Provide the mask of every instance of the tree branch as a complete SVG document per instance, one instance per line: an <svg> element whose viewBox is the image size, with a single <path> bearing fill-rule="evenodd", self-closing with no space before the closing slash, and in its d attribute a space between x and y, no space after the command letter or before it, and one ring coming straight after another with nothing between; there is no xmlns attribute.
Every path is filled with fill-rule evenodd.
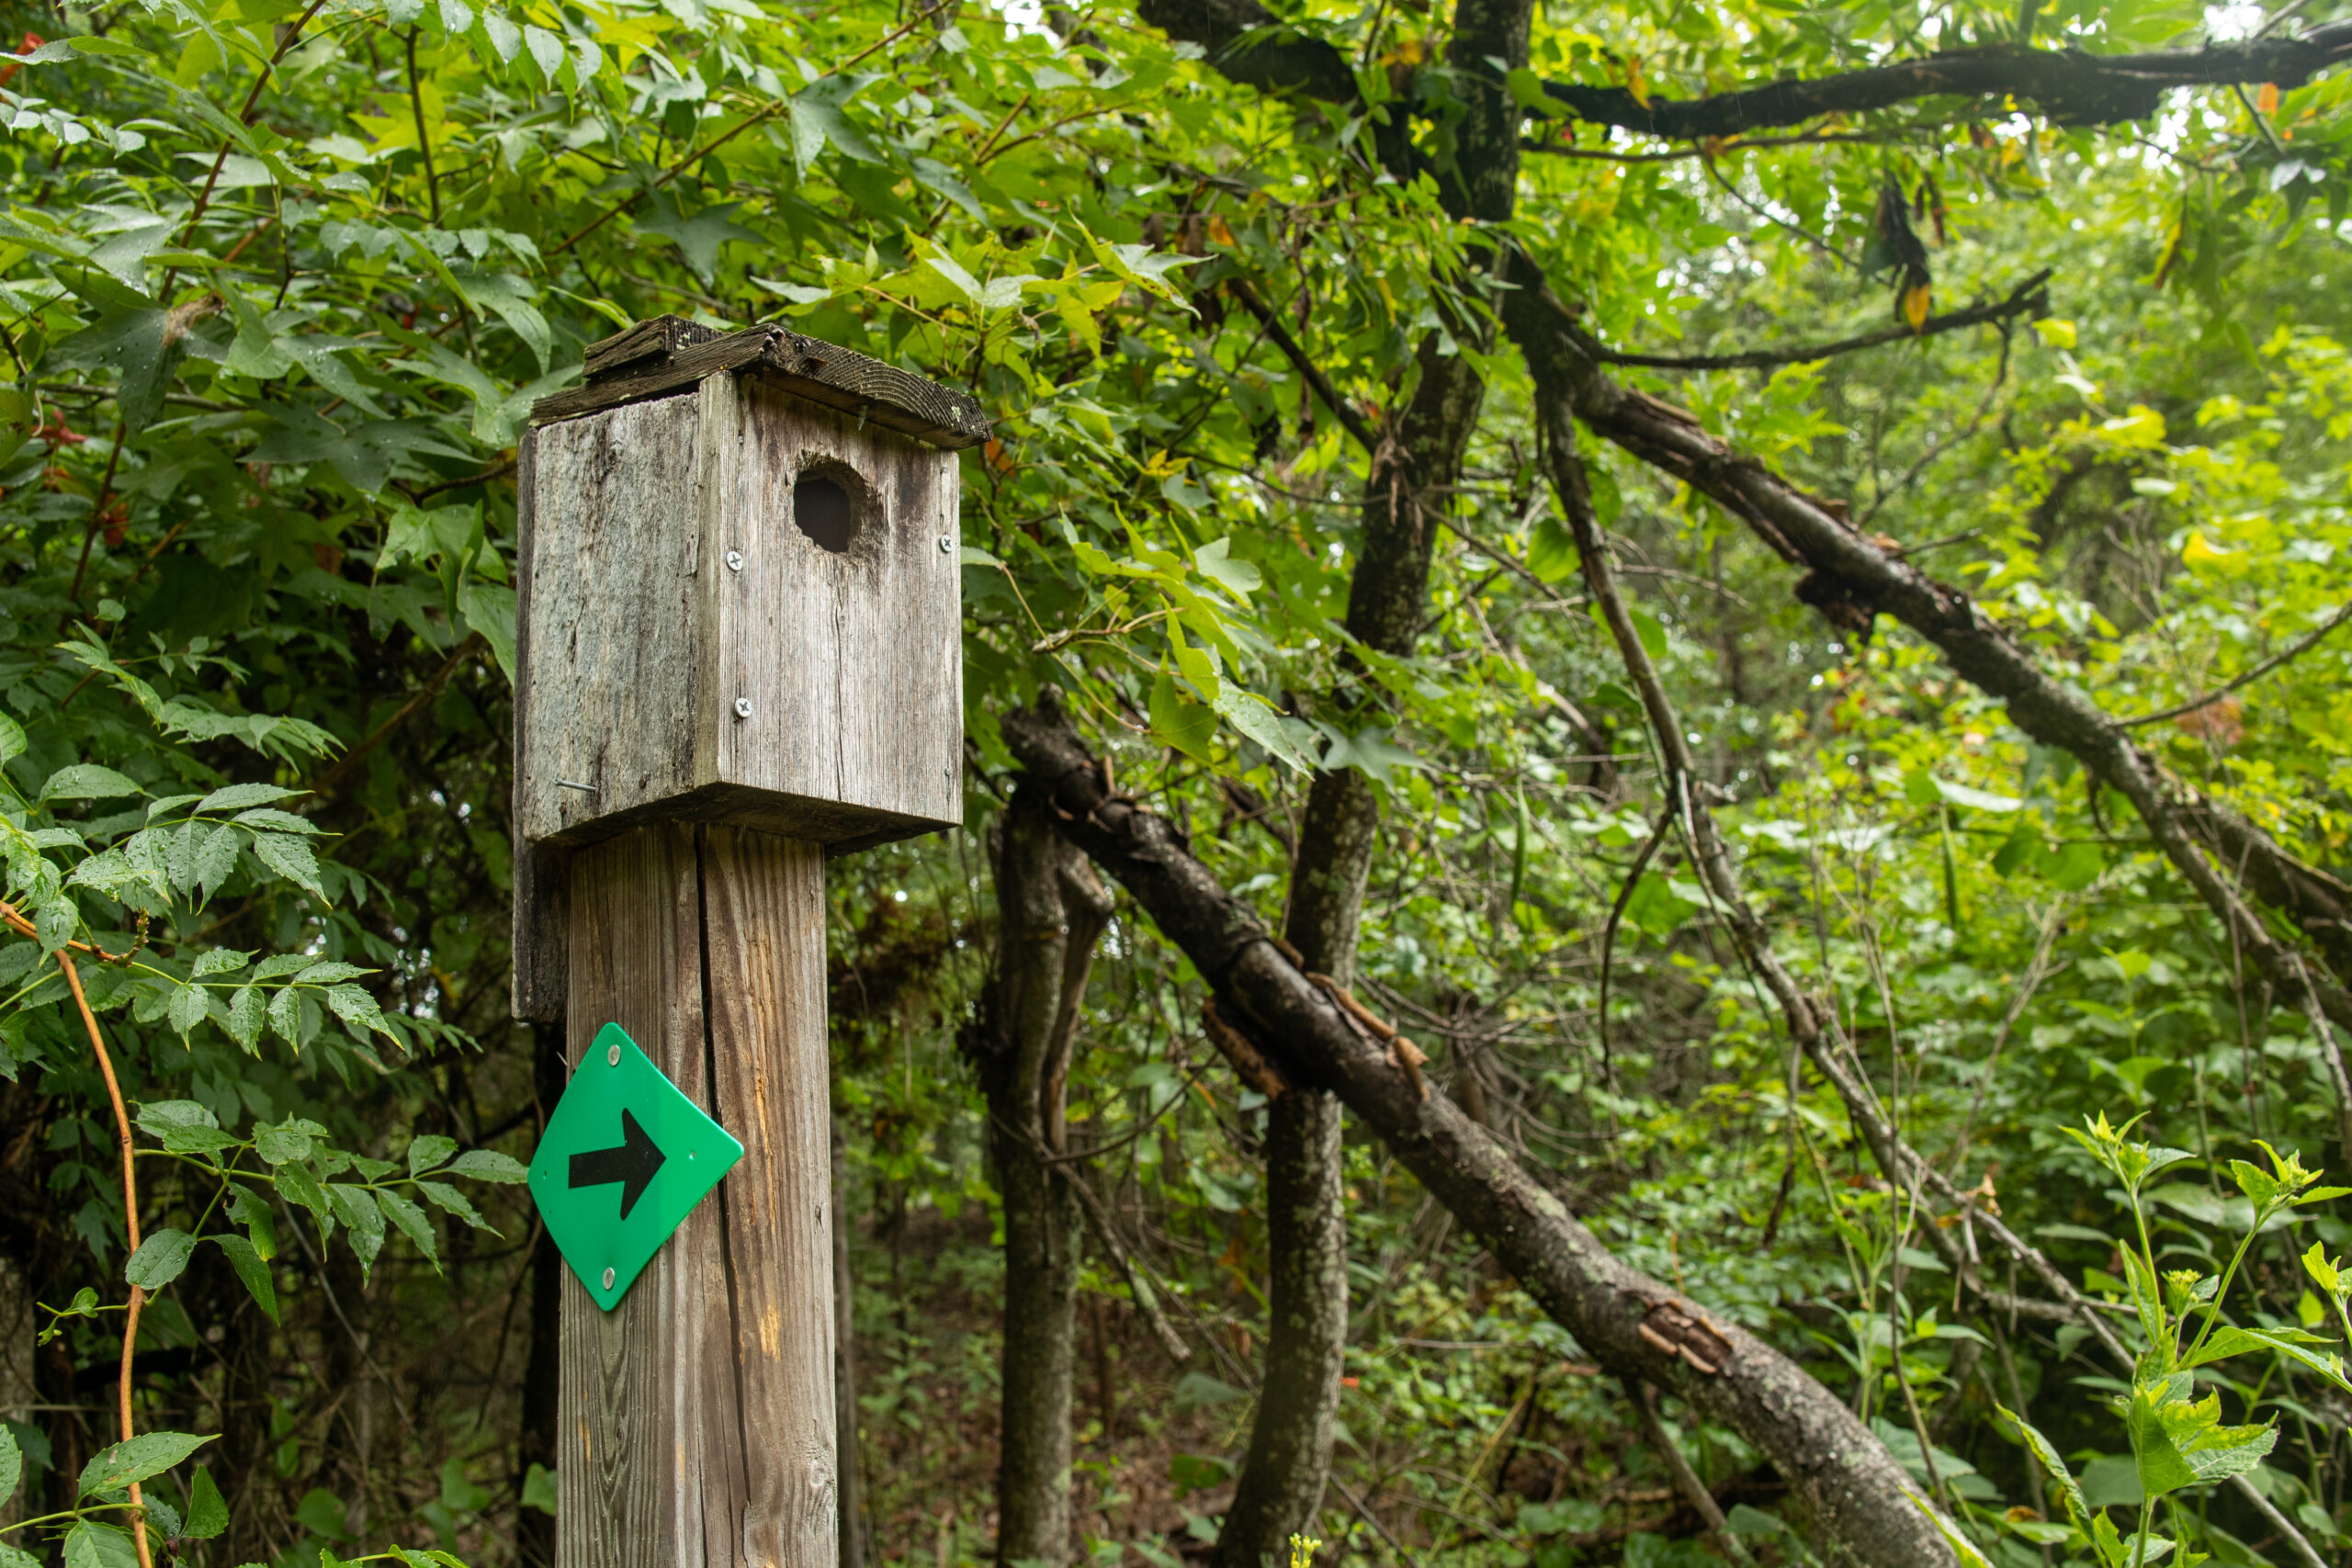
<svg viewBox="0 0 2352 1568"><path fill-rule="evenodd" d="M2298 36L2211 43L2199 49L2109 55L2002 43L1952 51L1811 79L1790 79L1696 98L1636 97L1629 88L1550 81L1544 92L1575 118L1675 141L1723 138L1759 130L1795 126L1829 115L1855 115L1925 98L2007 96L2031 103L2063 124L2106 124L2148 118L2172 87L2254 84L2293 87L2352 56L2352 19L2317 26ZM1138 12L1145 23L1204 47L1210 65L1232 81L1266 91L1355 107L1362 105L1356 76L1345 53L1329 40L1293 27L1255 0L1143 0ZM1388 107L1392 121L1401 116L1401 106Z"/></svg>
<svg viewBox="0 0 2352 1568"><path fill-rule="evenodd" d="M2183 716L2201 709L2285 665L2312 648L2348 619L2352 619L2352 603L2348 603L2333 614L2326 622L2296 642L2222 685L2184 703L2149 714L2119 721L2119 728L2130 729Z"/></svg>
<svg viewBox="0 0 2352 1568"><path fill-rule="evenodd" d="M1684 356L1644 355L1599 347L1592 357L1605 364L1693 371L1765 368L1814 362L1891 343L1927 337L1984 324L2003 322L2025 314L2045 314L2049 308L2046 286L2053 269L2044 267L2013 289L2006 299L1928 318L1917 332L1905 324L1820 344L1781 349L1759 349L1726 355Z"/></svg>
<svg viewBox="0 0 2352 1568"><path fill-rule="evenodd" d="M1840 1400L1768 1344L1621 1262L1489 1134L1432 1086L1426 1097L1385 1046L1351 1020L1329 990L1313 983L1190 852L1170 823L1106 790L1101 770L1047 688L1036 706L1004 716L1001 733L1023 769L1052 792L1057 828L1119 883L1204 977L1227 1021L1248 1029L1291 1081L1329 1089L1385 1139L1396 1156L1581 1345L1617 1377L1657 1383L1738 1433L1776 1464L1836 1563L1950 1565L1951 1550L1907 1495L1908 1478Z"/></svg>
<svg viewBox="0 0 2352 1568"><path fill-rule="evenodd" d="M2142 119L2157 111L2165 90L2178 86L2268 83L2289 88L2352 56L2352 20L2317 27L2297 37L2212 43L2199 49L2110 55L2002 44L1953 51L1818 78L1788 80L1697 98L1638 100L1627 88L1547 82L1544 92L1579 118L1676 141L1727 137L1753 130L1797 125L1825 115L1856 115L1922 98L2008 96L2033 103L2061 123L2087 125Z"/></svg>

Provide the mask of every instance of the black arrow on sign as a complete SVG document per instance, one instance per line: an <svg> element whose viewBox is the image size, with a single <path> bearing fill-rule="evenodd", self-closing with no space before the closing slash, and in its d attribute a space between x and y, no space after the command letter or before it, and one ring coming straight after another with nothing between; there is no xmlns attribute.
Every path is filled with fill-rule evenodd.
<svg viewBox="0 0 2352 1568"><path fill-rule="evenodd" d="M569 1188L573 1189L619 1183L622 1187L619 1217L625 1221L668 1158L627 1109L621 1111L624 1142L617 1146L571 1156Z"/></svg>

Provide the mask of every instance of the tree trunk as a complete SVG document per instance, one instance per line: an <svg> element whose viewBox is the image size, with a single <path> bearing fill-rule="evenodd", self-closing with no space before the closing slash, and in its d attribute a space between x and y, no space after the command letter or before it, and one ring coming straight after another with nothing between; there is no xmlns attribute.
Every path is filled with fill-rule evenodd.
<svg viewBox="0 0 2352 1568"><path fill-rule="evenodd" d="M1282 1559L1289 1535L1311 1532L1328 1480L1344 1358L1347 1295L1339 1107L1323 1090L1309 1088L1276 1100L1267 1125L1270 1324L1265 1376L1243 1471L1217 1542L1213 1568L1256 1568ZM1469 358L1431 332L1418 345L1418 378L1394 442L1373 452L1362 506L1363 541L1351 578L1346 628L1356 641L1384 654L1410 655L1423 615L1439 520L1448 512L1483 401L1484 379ZM1364 892L1377 839L1377 800L1366 774L1351 767L1316 775L1293 872L1285 933L1311 970L1352 983ZM1452 216L1496 221L1512 213L1521 112L1509 99L1492 59L1507 70L1525 64L1531 8L1526 0L1459 0L1449 56L1470 109L1454 134L1455 163L1439 171L1442 199ZM1378 689L1351 657L1341 667L1356 684L1341 694L1334 718L1351 730L1375 721L1381 707ZM1457 321L1459 335L1482 341L1483 328ZM1473 265L1491 265L1491 253L1477 247Z"/></svg>
<svg viewBox="0 0 2352 1568"><path fill-rule="evenodd" d="M1004 1213L1005 1278L997 1561L1058 1564L1068 1561L1075 1298L1082 1214L1075 1190L1057 1175L1053 1157L1065 1151L1066 1082L1070 1048L1093 949L1110 913L1110 900L1080 855L1055 833L1042 792L1018 791L1000 826L996 867L1001 939L970 1050L991 1115L990 1142Z"/></svg>
<svg viewBox="0 0 2352 1568"><path fill-rule="evenodd" d="M1262 1383L1242 1475L1217 1540L1212 1568L1260 1568L1283 1562L1289 1535L1311 1532L1329 1477L1347 1325L1346 1228L1341 1180L1341 1107L1335 1098L1321 1089L1295 1089L1271 1102L1267 1135L1270 1333Z"/></svg>
<svg viewBox="0 0 2352 1568"><path fill-rule="evenodd" d="M1056 827L1124 885L1218 995L1220 1014L1246 1028L1290 1082L1329 1089L1380 1135L1410 1171L1578 1343L1615 1376L1653 1382L1736 1431L1776 1467L1830 1562L1880 1568L1952 1568L1955 1554L1912 1494L1910 1480L1841 1401L1773 1348L1673 1290L1624 1266L1495 1139L1395 1054L1345 1017L1335 999L1286 958L1161 818L1106 795L1095 762L1048 690L1035 707L1006 716L1001 732L1032 779L1023 789L1050 788L1062 813Z"/></svg>

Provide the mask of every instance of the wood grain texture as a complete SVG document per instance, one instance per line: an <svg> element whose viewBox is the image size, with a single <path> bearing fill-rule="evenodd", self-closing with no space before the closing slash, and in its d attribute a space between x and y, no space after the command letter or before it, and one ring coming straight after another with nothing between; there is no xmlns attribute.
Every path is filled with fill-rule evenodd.
<svg viewBox="0 0 2352 1568"><path fill-rule="evenodd" d="M723 336L695 335L703 331L676 317L658 317L592 347L588 384L541 398L533 407L531 423L544 425L636 402L675 395L715 375L751 369L808 401L843 411L937 446L958 449L987 440L991 427L978 403L967 395L862 354L768 322Z"/></svg>
<svg viewBox="0 0 2352 1568"><path fill-rule="evenodd" d="M821 851L808 844L732 829L664 824L637 829L576 852L571 864L570 1059L573 1067L605 1021L618 1021L673 1081L744 1143L745 1156L715 1192L691 1213L612 1314L601 1313L567 1270L563 1292L557 1562L560 1568L833 1568L835 1543L830 1175L823 973Z"/></svg>
<svg viewBox="0 0 2352 1568"><path fill-rule="evenodd" d="M744 382L742 502L745 567L720 597L718 643L725 680L753 697L753 715L721 732L718 775L729 782L776 794L857 806L886 816L947 821L961 818L960 565L956 545L957 475L952 461L903 438L857 429L854 420L804 404L758 381ZM800 530L794 518L795 485L810 471L833 478L851 491L859 525L846 552L829 552ZM789 705L767 703L766 693L792 694Z"/></svg>
<svg viewBox="0 0 2352 1568"><path fill-rule="evenodd" d="M695 630L700 625L698 457L700 398L633 405L595 418L530 433L524 445L530 481L520 548L528 595L518 606L519 647L528 649L517 679L516 826L526 840L556 838L576 826L694 789L697 708Z"/></svg>
<svg viewBox="0 0 2352 1568"><path fill-rule="evenodd" d="M719 826L704 831L702 859L713 1113L745 1143L748 1154L723 1187L740 1426L752 1451L741 1527L743 1562L831 1565L837 1552L831 1199L822 851L812 844Z"/></svg>
<svg viewBox="0 0 2352 1568"><path fill-rule="evenodd" d="M762 378L723 375L699 381L689 396L628 405L526 433L521 568L515 823L526 840L577 844L655 819L731 823L823 844L869 844L935 830L961 820L960 558L956 547L960 476L954 456L793 396ZM855 497L857 532L846 552L828 552L794 523L795 482L812 468L836 479Z"/></svg>

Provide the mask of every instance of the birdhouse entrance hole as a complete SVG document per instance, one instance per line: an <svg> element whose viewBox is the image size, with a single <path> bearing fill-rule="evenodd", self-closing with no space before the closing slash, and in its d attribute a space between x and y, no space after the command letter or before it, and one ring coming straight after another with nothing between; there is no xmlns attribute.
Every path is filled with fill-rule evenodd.
<svg viewBox="0 0 2352 1568"><path fill-rule="evenodd" d="M799 530L828 553L847 553L858 529L857 511L852 494L837 478L821 473L807 473L798 478L794 487L793 516Z"/></svg>

